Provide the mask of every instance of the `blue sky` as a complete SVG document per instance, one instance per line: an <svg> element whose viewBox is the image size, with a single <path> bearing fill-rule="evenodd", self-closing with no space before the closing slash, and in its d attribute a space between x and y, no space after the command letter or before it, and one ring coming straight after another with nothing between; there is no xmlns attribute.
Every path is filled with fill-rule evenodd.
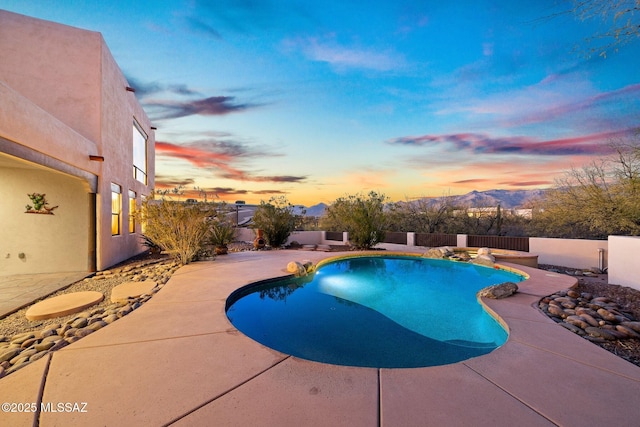
<svg viewBox="0 0 640 427"><path fill-rule="evenodd" d="M606 57L585 57L586 37L604 28L608 22L583 22L570 14L554 15L571 7L571 2L557 0L428 2L424 1L283 1L271 0L111 1L0 0L0 8L101 33L157 129L156 187L161 188L182 184L187 190L197 186L224 200L254 203L284 194L292 203L308 205L359 192L380 191L395 200L491 189L528 189L552 186L555 178L571 167L580 167L608 153L608 143L640 125L640 38Z"/></svg>

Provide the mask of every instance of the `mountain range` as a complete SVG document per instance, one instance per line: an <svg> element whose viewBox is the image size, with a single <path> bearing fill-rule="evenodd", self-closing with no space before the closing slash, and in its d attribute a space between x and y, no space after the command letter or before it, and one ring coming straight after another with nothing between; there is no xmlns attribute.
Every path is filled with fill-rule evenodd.
<svg viewBox="0 0 640 427"><path fill-rule="evenodd" d="M494 207L498 205L505 209L514 209L526 207L530 202L543 196L546 190L540 189L535 189L531 190L501 190L473 191L463 195L447 196L452 204L467 207ZM324 203L319 203L310 207L298 206L295 207L300 213L304 208L306 216L313 216L317 217L323 215L328 205ZM426 197L422 199L418 199L399 203L414 203L420 200L425 200L429 203L436 203L443 198L441 197L426 198Z"/></svg>

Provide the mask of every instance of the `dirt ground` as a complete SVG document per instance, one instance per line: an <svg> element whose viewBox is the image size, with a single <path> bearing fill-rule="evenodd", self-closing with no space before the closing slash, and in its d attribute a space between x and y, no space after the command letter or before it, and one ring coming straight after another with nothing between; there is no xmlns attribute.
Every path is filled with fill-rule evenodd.
<svg viewBox="0 0 640 427"><path fill-rule="evenodd" d="M608 283L608 278L607 274L598 274L588 277L586 276L578 277L578 283L576 291L590 293L595 297L605 297L616 303L622 308L632 313L637 321L640 320L640 290ZM640 367L640 339L629 339L625 340L619 340L609 341L602 343L593 343L634 364ZM562 267L542 265L538 268L542 268L570 274L575 273L572 269Z"/></svg>

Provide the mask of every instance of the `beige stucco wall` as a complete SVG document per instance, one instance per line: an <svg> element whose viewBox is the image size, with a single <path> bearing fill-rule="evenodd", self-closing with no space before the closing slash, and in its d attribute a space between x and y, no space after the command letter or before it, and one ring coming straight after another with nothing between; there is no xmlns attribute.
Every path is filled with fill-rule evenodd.
<svg viewBox="0 0 640 427"><path fill-rule="evenodd" d="M100 77L99 70L101 55L102 36L98 33L29 17L0 10L0 79L29 99L90 140L98 142L100 138Z"/></svg>
<svg viewBox="0 0 640 427"><path fill-rule="evenodd" d="M609 236L608 241L609 245L610 255L608 274L609 283L627 286L640 290L640 263L638 263L638 255L640 252L640 237L634 236Z"/></svg>
<svg viewBox="0 0 640 427"><path fill-rule="evenodd" d="M2 223L0 230L0 275L42 273L56 271L89 271L89 263L87 255L89 248L89 195L86 190L86 185L80 179L44 170L0 167L0 201L0 216ZM26 205L32 203L26 194L35 193L45 193L49 207L58 206L53 215L31 214L24 213ZM25 254L24 260L19 258L20 252Z"/></svg>
<svg viewBox="0 0 640 427"><path fill-rule="evenodd" d="M538 259L539 264L545 264L576 268L584 268L599 267L599 253L598 249L604 249L604 267L607 268L609 255L608 250L608 242L604 240L568 239L546 238L537 238L533 237L529 239L529 253L540 255Z"/></svg>
<svg viewBox="0 0 640 427"><path fill-rule="evenodd" d="M61 161L95 175L99 172L99 163L89 161L89 155L97 153L97 144L81 135L54 116L3 82L0 74L0 136L17 144L27 146L31 149L47 156Z"/></svg>
<svg viewBox="0 0 640 427"><path fill-rule="evenodd" d="M101 34L20 15L0 10L0 142L26 148L31 155L31 160L55 170L68 170L68 165L75 171L80 170L91 175L87 180L93 182L81 191L87 197L87 188L96 192L96 268L103 269L124 260L145 250L139 239L140 226L133 235L128 232L128 190L135 191L139 203L141 196L149 194L154 185L155 165L154 155L155 137L149 120L133 93L126 90L128 83L105 43ZM147 148L147 186L133 178L132 134L134 117L149 136ZM122 186L122 233L118 236L111 236L111 182ZM89 160L90 155L103 157L104 161ZM92 221L87 213L86 221Z"/></svg>
<svg viewBox="0 0 640 427"><path fill-rule="evenodd" d="M154 150L155 141L151 123L136 98L134 93L126 90L128 83L103 41L101 52L101 73L102 77L101 92L101 154L104 158L101 174L103 178L99 184L99 190L97 208L100 213L97 225L98 235L97 247L98 257L98 269L102 269L142 252L147 248L141 244L139 224L135 233L129 234L127 220L129 216L128 190L135 191L139 205L141 195L148 195L154 184L155 167ZM147 147L147 186L133 178L133 165L133 125L134 117L148 136ZM111 236L111 182L122 186L122 234L118 236Z"/></svg>

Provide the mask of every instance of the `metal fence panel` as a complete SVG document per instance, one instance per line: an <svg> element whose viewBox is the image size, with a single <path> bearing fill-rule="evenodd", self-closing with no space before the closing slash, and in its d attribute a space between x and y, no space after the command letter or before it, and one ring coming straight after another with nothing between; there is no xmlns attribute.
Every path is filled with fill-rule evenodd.
<svg viewBox="0 0 640 427"><path fill-rule="evenodd" d="M343 232L333 232L327 231L325 234L326 241L327 240L338 241L342 242L343 240Z"/></svg>
<svg viewBox="0 0 640 427"><path fill-rule="evenodd" d="M407 243L407 233L405 232L386 232L385 234L384 243L389 243L406 245Z"/></svg>
<svg viewBox="0 0 640 427"><path fill-rule="evenodd" d="M523 237L497 236L487 235L469 235L467 241L468 247L484 247L529 252L529 237Z"/></svg>
<svg viewBox="0 0 640 427"><path fill-rule="evenodd" d="M443 234L421 233L415 233L415 245L418 246L432 247L449 246L457 246L457 234Z"/></svg>

